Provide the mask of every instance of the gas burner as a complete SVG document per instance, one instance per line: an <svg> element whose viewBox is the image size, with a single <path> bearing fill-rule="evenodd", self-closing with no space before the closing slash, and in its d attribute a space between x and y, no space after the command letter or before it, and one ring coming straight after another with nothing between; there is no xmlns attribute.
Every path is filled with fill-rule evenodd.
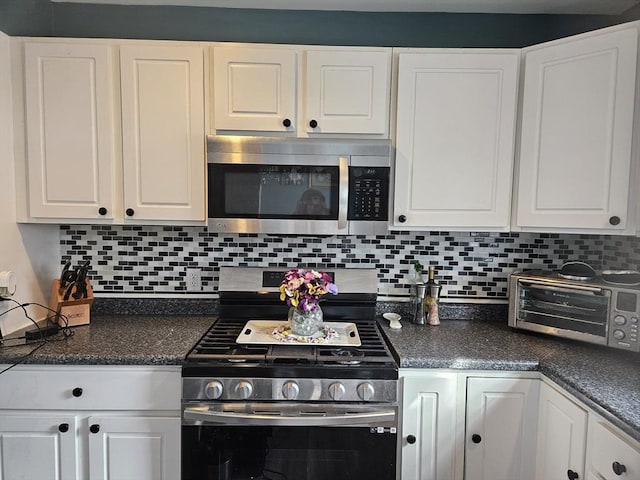
<svg viewBox="0 0 640 480"><path fill-rule="evenodd" d="M331 351L331 355L336 356L342 358L336 362L345 365L358 365L363 361L358 357L363 357L365 356L364 352L354 348L339 348Z"/></svg>

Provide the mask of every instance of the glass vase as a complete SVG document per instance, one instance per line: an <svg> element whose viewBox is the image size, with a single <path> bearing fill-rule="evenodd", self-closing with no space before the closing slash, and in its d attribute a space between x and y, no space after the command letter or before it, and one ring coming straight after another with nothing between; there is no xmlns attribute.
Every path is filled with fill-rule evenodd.
<svg viewBox="0 0 640 480"><path fill-rule="evenodd" d="M304 336L310 336L319 331L323 321L323 314L319 305L313 310L308 312L292 307L289 309L288 320L291 331L292 334Z"/></svg>

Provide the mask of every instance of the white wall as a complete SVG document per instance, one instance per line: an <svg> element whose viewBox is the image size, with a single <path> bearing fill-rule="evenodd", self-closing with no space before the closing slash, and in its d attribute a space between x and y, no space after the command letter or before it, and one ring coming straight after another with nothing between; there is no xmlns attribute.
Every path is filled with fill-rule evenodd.
<svg viewBox="0 0 640 480"><path fill-rule="evenodd" d="M0 270L13 270L17 277L17 291L13 298L21 303L35 302L47 305L52 281L56 275L60 261L59 242L59 227L55 225L16 225L16 207L15 162L24 162L23 158L14 158L14 131L12 109L10 63L10 38L0 31ZM0 317L0 329L4 335L30 323L25 317L23 311L19 309ZM46 317L46 311L36 306L26 307L32 317L37 320ZM0 303L0 314L16 304L5 301Z"/></svg>

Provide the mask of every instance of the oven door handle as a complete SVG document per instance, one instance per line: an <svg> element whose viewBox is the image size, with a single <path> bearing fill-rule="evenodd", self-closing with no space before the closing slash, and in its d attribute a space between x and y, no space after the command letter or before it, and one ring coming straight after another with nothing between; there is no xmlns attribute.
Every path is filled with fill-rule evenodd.
<svg viewBox="0 0 640 480"><path fill-rule="evenodd" d="M541 283L534 281L519 279L518 278L518 282L533 288L548 290L564 293L579 293L588 292L598 294L603 294L603 289L598 287L593 287L584 285L580 285L562 286L551 285L547 283Z"/></svg>
<svg viewBox="0 0 640 480"><path fill-rule="evenodd" d="M274 414L238 412L229 412L213 411L205 407L186 407L183 413L183 418L188 421L215 424L240 425L263 426L340 426L363 425L376 425L380 423L392 422L396 420L396 413L394 409L354 413L355 412L333 415L301 415L289 416Z"/></svg>

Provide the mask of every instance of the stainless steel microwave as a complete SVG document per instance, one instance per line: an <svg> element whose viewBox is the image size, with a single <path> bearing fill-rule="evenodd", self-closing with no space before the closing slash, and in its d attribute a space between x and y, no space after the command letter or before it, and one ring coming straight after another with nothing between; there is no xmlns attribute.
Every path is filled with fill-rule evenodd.
<svg viewBox="0 0 640 480"><path fill-rule="evenodd" d="M640 345L638 335L640 312L640 286L610 284L598 277L585 281L562 278L555 272L539 272L514 273L510 278L510 299L508 323L511 327L563 337L630 351L640 352Z"/></svg>
<svg viewBox="0 0 640 480"><path fill-rule="evenodd" d="M384 234L388 228L390 188L391 144L388 140L320 139L312 138L296 139L267 137L209 136L207 140L208 231L232 233L309 234Z"/></svg>

